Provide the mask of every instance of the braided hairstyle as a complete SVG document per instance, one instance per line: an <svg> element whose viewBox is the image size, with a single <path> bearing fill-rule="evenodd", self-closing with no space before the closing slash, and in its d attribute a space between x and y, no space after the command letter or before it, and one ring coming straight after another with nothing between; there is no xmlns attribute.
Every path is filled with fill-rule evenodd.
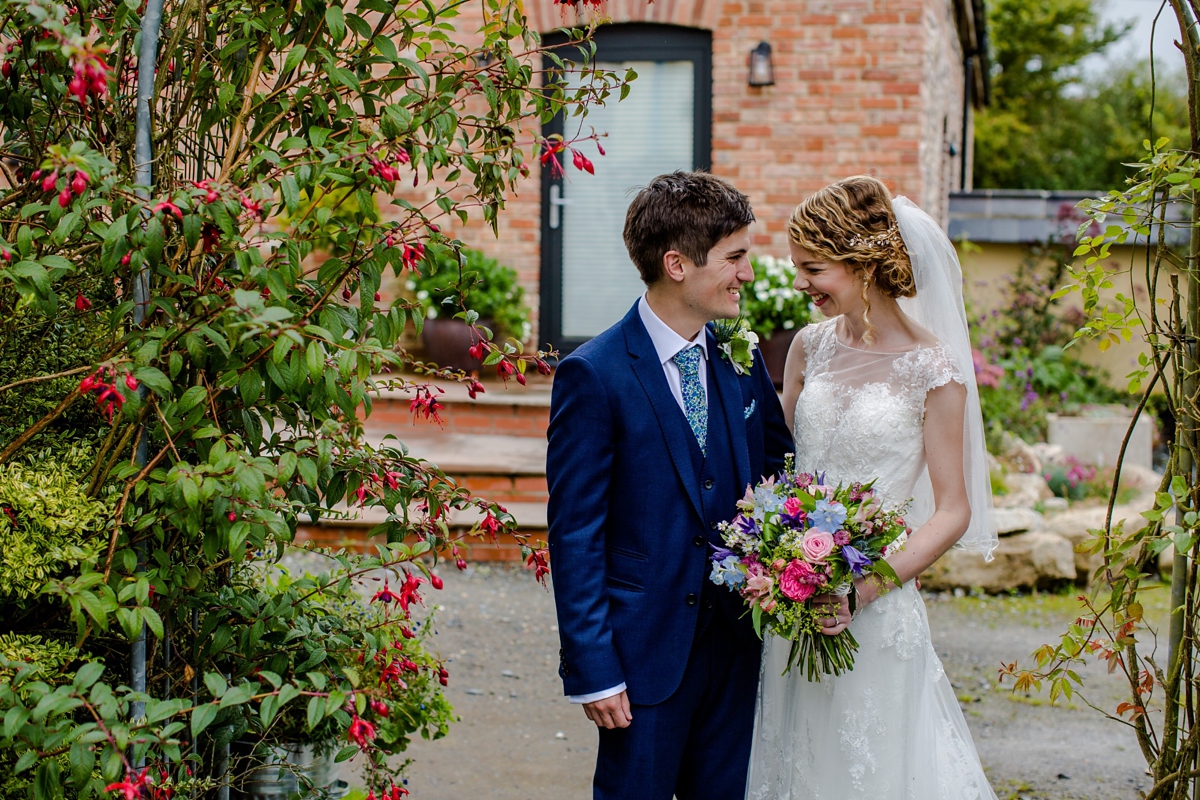
<svg viewBox="0 0 1200 800"><path fill-rule="evenodd" d="M874 329L869 320L870 305L867 289L873 281L881 293L891 298L912 297L917 292L909 255L898 229L889 191L881 181L868 175L850 177L824 187L798 205L787 224L790 240L823 260L844 262L862 281L862 297L866 307L862 316L867 327L864 339L869 345L875 341Z"/></svg>

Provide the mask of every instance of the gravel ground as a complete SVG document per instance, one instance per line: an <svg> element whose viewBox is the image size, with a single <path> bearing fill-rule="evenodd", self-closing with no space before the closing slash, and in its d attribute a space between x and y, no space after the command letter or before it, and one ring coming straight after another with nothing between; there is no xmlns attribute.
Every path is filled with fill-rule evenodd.
<svg viewBox="0 0 1200 800"><path fill-rule="evenodd" d="M552 596L521 569L479 566L462 573L441 569L446 585L440 596L435 646L450 662L451 682L447 693L461 718L442 741L414 743L407 755L413 760L409 785L414 800L585 800L589 797L597 736L592 724L563 697L556 672L558 644ZM1051 595L994 598L930 595L927 600L935 644L960 699L983 762L998 795L1008 800L1067 800L1133 798L1150 786L1142 759L1130 730L1104 719L1080 701L1052 707L1041 696L1016 696L995 684L998 664L1028 657L1037 646L1055 639L1075 614L1073 598ZM1093 702L1111 709L1120 699L1120 682L1101 668L1085 669Z"/></svg>

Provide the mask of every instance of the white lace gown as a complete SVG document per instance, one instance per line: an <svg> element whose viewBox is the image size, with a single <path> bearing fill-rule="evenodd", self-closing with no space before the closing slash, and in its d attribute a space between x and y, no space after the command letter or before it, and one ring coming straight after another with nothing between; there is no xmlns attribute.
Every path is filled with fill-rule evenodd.
<svg viewBox="0 0 1200 800"><path fill-rule="evenodd" d="M769 635L765 642L747 792L748 800L994 800L959 705L932 645L924 602L911 581L870 603L849 627L859 644L853 670L839 677L824 676L819 683L809 683L800 667L781 677L789 650L788 641ZM806 354L805 384L794 413L798 470L827 473L826 484L876 480L875 487L885 502L896 506L909 499L925 467L923 424L925 393L950 381L964 382L942 345L889 354L853 349L837 340L835 318L800 331Z"/></svg>

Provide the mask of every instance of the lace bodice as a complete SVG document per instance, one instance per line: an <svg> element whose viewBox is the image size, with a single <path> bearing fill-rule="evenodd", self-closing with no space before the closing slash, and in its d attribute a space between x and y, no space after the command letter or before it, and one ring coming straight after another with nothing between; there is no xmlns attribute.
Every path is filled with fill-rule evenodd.
<svg viewBox="0 0 1200 800"><path fill-rule="evenodd" d="M801 471L827 472L826 482L832 484L876 480L876 489L885 502L899 504L908 500L925 465L923 424L926 392L952 381L966 383L943 345L924 346L901 353L882 353L849 347L837 339L835 319L805 327L800 333L806 356L804 387L795 410L796 466Z"/></svg>

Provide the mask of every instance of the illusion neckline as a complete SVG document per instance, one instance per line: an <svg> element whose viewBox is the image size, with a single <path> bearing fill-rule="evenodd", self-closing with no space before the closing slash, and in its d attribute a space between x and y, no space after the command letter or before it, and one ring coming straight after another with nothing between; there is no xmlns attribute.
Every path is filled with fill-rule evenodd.
<svg viewBox="0 0 1200 800"><path fill-rule="evenodd" d="M839 345L849 350L881 356L896 355L904 355L916 352L925 349L936 349L936 345L930 346L918 343L912 348L901 351L881 351L855 347L845 343L840 337L838 321L836 318L830 321L833 323L832 328L833 339Z"/></svg>

